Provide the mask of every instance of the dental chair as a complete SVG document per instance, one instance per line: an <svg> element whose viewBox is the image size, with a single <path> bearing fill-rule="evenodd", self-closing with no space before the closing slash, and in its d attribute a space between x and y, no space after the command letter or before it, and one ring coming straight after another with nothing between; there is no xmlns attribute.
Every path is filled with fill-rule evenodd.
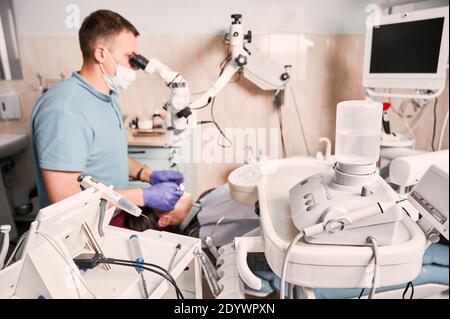
<svg viewBox="0 0 450 319"><path fill-rule="evenodd" d="M240 228L234 229L226 227L226 223L235 223L239 221L228 219L222 226L223 220L217 224L222 215L210 213L204 218L199 214L203 208L218 206L229 198L230 185L223 185L216 189L212 189L202 194L187 217L180 226L183 234L204 239L203 249L208 250L205 240L209 234L213 237L212 241L218 249L232 245L235 237L251 237L260 235L258 209L250 206L244 205L234 200L232 205L227 208L235 211L244 208L245 212L241 214L244 219L248 218L246 228ZM441 298L448 298L449 273L448 269L448 242L432 245L426 250L419 275L410 284L382 287L377 290L376 298L424 298L428 297ZM254 274L261 279L261 289L257 290L251 288L242 282L243 287L240 296L244 298L244 294L262 298L279 292L279 279L270 268L263 252L254 252L247 254L247 263ZM321 288L312 290L316 299L366 298L370 290L354 289ZM216 258L210 252L209 257L216 263L222 257ZM199 219L206 224L204 228L199 224ZM253 226L257 225L254 230L244 233Z"/></svg>
<svg viewBox="0 0 450 319"><path fill-rule="evenodd" d="M266 216L262 216L261 224L266 226L263 237L258 237L258 231L235 240L236 254L245 256L246 252L263 252L271 258L269 262L272 266L277 262L275 256L282 259L282 244L277 243L277 240L283 241L284 237L292 235L283 234L283 229L288 226L288 232L294 233L288 217L290 213L289 201L286 193L296 180L306 180L308 176L313 175L316 171L326 170L326 165L303 158L279 160L276 164L276 173L271 176L264 176L265 181L259 181L257 191L259 196L264 196L262 204L260 198L258 203L266 209ZM376 298L408 298L414 290L414 298L436 297L448 298L448 241L443 239L443 243L433 244L427 248L423 256L417 256L421 262L414 264L407 261L413 254L404 260L406 273L410 271L411 283L406 282L402 283L387 285L383 284L377 290ZM246 293L263 296L279 290L279 278L272 270L260 269L252 270L245 265L237 263L237 267L247 285ZM327 288L325 284L319 288L308 289L309 296L313 296L317 298L356 298L367 295L368 290L335 288L331 287ZM305 260L312 257L315 252L319 257L321 248L325 251L325 246L302 244L304 250L311 249L311 256L304 255ZM417 234L410 238L415 240L415 245L425 245L421 231L409 222L413 226L408 228ZM365 247L354 247L349 249L362 251ZM398 252L406 252L398 245L393 245L398 247ZM304 272L312 271L304 264ZM330 252L340 249L341 246L336 246ZM243 246L244 253L240 252L239 246ZM253 289L256 282L259 289ZM260 240L260 244L255 244L255 240ZM404 294L405 287L410 291ZM284 178L284 187L280 180ZM389 250L389 246L380 248L385 249ZM321 260L317 260L317 268ZM290 175L297 175L294 177L287 177ZM447 202L447 215L448 213L448 200ZM404 218L404 223L409 219ZM268 232L267 228L273 228ZM447 162L448 167L448 152L447 154ZM242 256L237 259L243 260ZM433 163L428 162L428 166ZM345 249L341 252L345 254ZM417 275L412 274L417 271Z"/></svg>
<svg viewBox="0 0 450 319"><path fill-rule="evenodd" d="M233 284L231 289L225 285L222 288L223 294L218 294L217 298L244 298L245 294L260 297L264 297L279 290L279 277L272 271L271 266L266 259L267 250L275 249L263 241L273 240L266 232L262 241L255 244L255 239L261 235L261 229L257 225L254 230L242 236L219 231L221 222L220 215L210 217L208 230L201 235L198 230L198 236L203 239L209 234L214 233L210 242L214 243L219 252L219 256L214 258L218 272L223 277L229 276L233 272L239 272L239 278L234 280L226 279ZM448 242L444 239L439 243L431 244L425 251L425 238L422 232L414 223L417 219L404 216L404 222L415 235L411 236L410 248L416 252L404 260L405 271L412 280L389 285L383 284L377 288L376 298L448 298ZM267 177L264 195L270 198L271 204L275 203L281 207L277 212L274 206L270 208L273 227L278 227L289 221L284 215L284 211L290 215L290 210L287 195L290 186L295 182L320 171L333 169L332 161L323 161L302 157L279 160L272 169L278 173ZM239 168L230 174L228 186L223 186L203 197L197 204L211 205L218 204L226 198L225 192L230 192L228 196L234 199L237 206L242 205L246 206L248 217L252 214L257 221L264 225L264 217L267 225L267 216L263 217L261 221L257 220L262 200L257 198L261 193L263 186L259 185L261 177L249 172L257 170L257 165L250 164ZM338 288L324 286L320 288L314 287L306 289L307 293L298 297L304 299L304 295L317 298L366 298L370 290L359 288ZM276 175L285 177L291 175L291 181L284 186L276 180ZM236 176L247 178L250 176L254 183L247 181L240 183ZM423 245L424 253L417 255L417 250L413 245ZM366 250L366 254L370 254L370 247L354 247L356 251ZM259 289L253 289L251 277L259 282ZM414 255L418 259L413 262L406 260ZM315 250L322 246L310 245ZM280 228L272 234L280 234ZM244 259L247 265L241 265ZM236 211L231 206L229 211ZM413 209L408 212L412 215ZM449 155L444 153L444 158ZM433 163L429 161L428 166ZM268 204L263 202L263 206Z"/></svg>

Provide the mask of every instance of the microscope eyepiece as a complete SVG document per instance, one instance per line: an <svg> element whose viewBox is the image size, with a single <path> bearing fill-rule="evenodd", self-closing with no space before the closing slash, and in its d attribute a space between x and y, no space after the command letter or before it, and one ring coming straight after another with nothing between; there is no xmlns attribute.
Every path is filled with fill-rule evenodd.
<svg viewBox="0 0 450 319"><path fill-rule="evenodd" d="M139 54L136 54L131 57L129 62L133 67L145 70L146 67L149 61L146 58Z"/></svg>

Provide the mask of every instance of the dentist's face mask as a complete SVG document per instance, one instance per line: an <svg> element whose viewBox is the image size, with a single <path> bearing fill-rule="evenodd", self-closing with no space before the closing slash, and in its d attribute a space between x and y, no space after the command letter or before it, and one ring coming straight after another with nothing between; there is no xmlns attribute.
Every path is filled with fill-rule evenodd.
<svg viewBox="0 0 450 319"><path fill-rule="evenodd" d="M126 67L116 62L109 53L107 50L106 53L116 66L116 70L114 75L110 75L106 73L101 63L100 67L103 73L103 77L106 83L109 88L117 93L120 90L125 90L135 81L136 77L136 71L132 69Z"/></svg>

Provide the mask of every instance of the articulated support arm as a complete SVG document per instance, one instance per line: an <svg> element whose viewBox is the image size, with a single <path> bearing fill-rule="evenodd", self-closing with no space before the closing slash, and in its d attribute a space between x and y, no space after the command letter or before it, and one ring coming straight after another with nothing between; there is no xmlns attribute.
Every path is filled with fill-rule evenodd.
<svg viewBox="0 0 450 319"><path fill-rule="evenodd" d="M233 62L230 62L226 67L221 75L202 96L190 105L190 109L195 109L203 106L209 103L211 99L217 95L227 84L231 79L236 72L241 68Z"/></svg>
<svg viewBox="0 0 450 319"><path fill-rule="evenodd" d="M192 114L192 110L200 108L208 104L226 85L231 79L235 73L242 69L245 77L263 90L282 90L289 79L289 75L283 67L280 67L264 57L258 51L251 52L245 47L245 43L251 43L252 39L252 35L250 31L246 34L244 33L240 14L235 14L231 16L233 20L230 27L230 31L227 35L230 51L230 60L222 72L220 76L204 94L198 99L191 104L189 87L187 83L180 73L174 71L155 58L148 60L144 57L140 55L134 55L130 60L131 65L141 69L150 74L157 73L171 91L171 97L164 107L170 116L170 122L175 130L174 134L179 134L194 123L189 123L188 118Z"/></svg>

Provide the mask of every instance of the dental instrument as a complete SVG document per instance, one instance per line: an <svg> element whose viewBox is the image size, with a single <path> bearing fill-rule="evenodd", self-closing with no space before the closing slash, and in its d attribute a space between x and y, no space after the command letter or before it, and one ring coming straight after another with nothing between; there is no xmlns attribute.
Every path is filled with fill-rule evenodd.
<svg viewBox="0 0 450 319"><path fill-rule="evenodd" d="M128 263L128 267L109 266L110 270L106 271L103 266L81 271L72 260L80 255L92 253L102 256L112 256L107 261L117 261L116 266L130 259L130 236L137 233L132 231L108 225L104 226L104 237L100 236L91 226L98 224L100 200L103 196L103 187L90 187L61 201L40 210L36 220L32 223L19 259L0 271L0 298L36 298L36 291L45 298L142 298L141 280L136 280L136 262ZM186 298L201 298L201 267L196 262L195 249L201 249L200 239L152 230L138 233L142 254L155 265L166 264L171 260L166 248L181 243L183 250L177 255L171 275L175 279L168 282L165 278L149 270L145 277L149 298L176 298L174 291L170 289L170 283L183 276L178 285ZM112 217L115 207L111 206L105 211L105 222Z"/></svg>
<svg viewBox="0 0 450 319"><path fill-rule="evenodd" d="M325 221L319 223L308 227L300 231L298 235L292 240L287 249L283 262L280 283L280 298L285 299L285 293L286 271L292 249L302 237L318 235L323 232L334 233L343 231L350 225L363 219L380 214L384 214L388 210L400 202L400 201L396 202L378 202L374 205L346 213L344 212L334 212L337 214L331 219L324 218ZM377 237L369 236L365 240L372 242ZM374 279L374 283L378 280Z"/></svg>
<svg viewBox="0 0 450 319"><path fill-rule="evenodd" d="M100 183L90 176L81 173L78 177L78 181L82 187L87 188L92 187L101 192L102 196L101 197L105 199L115 206L136 217L140 217L142 210L132 202L113 190L112 186L108 187L101 183Z"/></svg>
<svg viewBox="0 0 450 319"><path fill-rule="evenodd" d="M103 228L106 210L106 206L108 201L115 206L132 215L138 217L141 215L142 211L139 207L118 193L114 191L112 186L108 187L98 182L90 176L84 174L80 174L77 179L82 189L92 187L102 192L102 198L100 199L99 210L98 232L101 238L104 236Z"/></svg>
<svg viewBox="0 0 450 319"><path fill-rule="evenodd" d="M208 263L206 259L204 254L199 250L195 250L195 254L199 260L200 263L207 282L213 295L216 296L220 294L221 290L220 286L219 286L218 282L211 273L209 267L208 268Z"/></svg>
<svg viewBox="0 0 450 319"><path fill-rule="evenodd" d="M223 221L225 217L224 216L220 218L215 225L211 233L205 237L203 241L208 248L211 253L214 257L216 260L219 256L219 253L217 247L215 246L214 239L213 235L218 226Z"/></svg>
<svg viewBox="0 0 450 319"><path fill-rule="evenodd" d="M144 262L142 251L140 245L138 235L132 234L129 239L132 260L136 263L142 265ZM149 299L149 295L148 293L147 286L144 275L144 269L138 266L136 266L136 270L140 277L143 288L145 299Z"/></svg>
<svg viewBox="0 0 450 319"><path fill-rule="evenodd" d="M175 248L174 254L173 254L169 263L169 265L167 269L170 271L172 268L176 257L178 253L181 249L181 247L182 247L180 243L178 243Z"/></svg>

